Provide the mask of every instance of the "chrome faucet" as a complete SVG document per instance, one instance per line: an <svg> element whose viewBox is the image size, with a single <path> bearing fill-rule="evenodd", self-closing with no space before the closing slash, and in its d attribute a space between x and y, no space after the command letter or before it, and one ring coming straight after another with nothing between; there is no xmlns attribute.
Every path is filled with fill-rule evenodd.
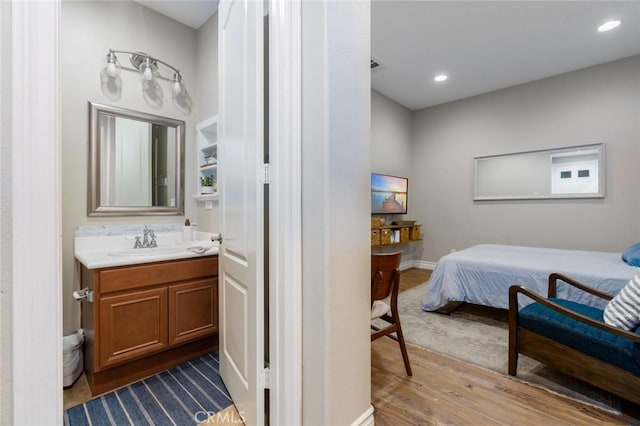
<svg viewBox="0 0 640 426"><path fill-rule="evenodd" d="M149 247L152 248L157 247L156 235L155 234L153 230L150 230L149 232L149 236L151 239L149 242Z"/></svg>
<svg viewBox="0 0 640 426"><path fill-rule="evenodd" d="M143 229L143 236L142 247L144 248L148 248L149 246L149 236L150 228L147 226L149 225L145 225Z"/></svg>
<svg viewBox="0 0 640 426"><path fill-rule="evenodd" d="M156 238L157 237L152 229L148 225L144 225L142 241L139 241L141 237L137 236L135 238L134 249L143 248L152 248L157 247L157 243Z"/></svg>

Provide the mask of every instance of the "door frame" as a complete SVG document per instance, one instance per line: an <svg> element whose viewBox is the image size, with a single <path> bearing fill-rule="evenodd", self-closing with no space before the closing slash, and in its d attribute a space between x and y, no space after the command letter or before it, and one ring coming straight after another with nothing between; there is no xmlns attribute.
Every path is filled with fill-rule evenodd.
<svg viewBox="0 0 640 426"><path fill-rule="evenodd" d="M302 424L302 189L302 113L302 52L301 48L302 32L301 21L302 5L300 0L271 0L269 4L269 152L270 169L269 234L275 237L269 240L269 287L270 391L269 406L270 424Z"/></svg>
<svg viewBox="0 0 640 426"><path fill-rule="evenodd" d="M30 222L31 215L13 214L10 225L23 244L8 245L4 239L1 243L2 251L12 253L12 279L8 285L2 276L6 299L2 300L3 320L0 336L3 346L12 348L1 356L4 373L0 377L3 390L0 405L5 415L15 423L33 424L43 418L62 425L62 311L61 184L60 91L58 58L59 44L60 0L43 3L29 2L3 2L0 17L3 23L11 22L10 36L2 44L2 57L12 59L12 78L10 87L2 83L2 99L12 99L11 116L3 111L2 119L11 123L11 140L25 143L12 143L11 204L13 212L31 211L38 215L39 227ZM301 1L275 0L270 3L271 77L271 83L282 89L271 91L270 107L274 113L270 133L272 156L272 180L271 207L271 231L284 231L284 238L271 240L269 247L274 264L270 273L271 282L280 284L271 288L271 381L270 408L272 424L295 424L301 421L302 358L301 257L301 59ZM37 241L47 260L36 268L32 268L32 241ZM16 167L22 158L29 158L31 167ZM39 126L31 126L34 111L40 114ZM51 192L42 191L42 182L50 182ZM28 96L30 89L38 90L38 97ZM5 51L12 44L21 48ZM35 180L32 170L39 170ZM48 280L36 279L48 275Z"/></svg>
<svg viewBox="0 0 640 426"><path fill-rule="evenodd" d="M10 31L3 32L2 51L1 68L2 79L0 86L3 102L0 112L3 125L8 124L9 130L2 129L2 155L9 154L11 159L2 161L3 165L11 165L9 174L3 166L2 177L10 177L10 185L3 186L2 207L2 224L8 238L0 241L2 256L2 325L0 331L3 351L0 357L2 362L0 410L9 424L36 424L45 419L53 424L62 425L62 255L61 232L61 165L59 52L60 1L46 2L4 2L0 7L0 19L4 25L10 23Z"/></svg>

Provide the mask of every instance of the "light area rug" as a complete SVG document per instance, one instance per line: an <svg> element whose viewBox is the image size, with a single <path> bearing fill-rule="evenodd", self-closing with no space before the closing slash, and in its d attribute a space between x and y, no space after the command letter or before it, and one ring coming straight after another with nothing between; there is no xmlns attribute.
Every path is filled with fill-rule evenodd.
<svg viewBox="0 0 640 426"><path fill-rule="evenodd" d="M508 377L605 409L620 413L622 403L618 397L580 381L565 375L523 355L519 355L517 377L508 376L508 323L465 312L455 311L450 315L422 311L421 302L428 283L424 283L399 294L398 303L400 318L406 342L501 374Z"/></svg>

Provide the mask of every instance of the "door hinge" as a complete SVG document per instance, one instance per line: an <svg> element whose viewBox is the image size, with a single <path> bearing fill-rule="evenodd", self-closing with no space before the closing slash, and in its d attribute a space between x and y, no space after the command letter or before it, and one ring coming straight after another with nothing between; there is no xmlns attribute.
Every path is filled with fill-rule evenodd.
<svg viewBox="0 0 640 426"><path fill-rule="evenodd" d="M270 369L269 367L265 367L263 371L264 387L266 389L270 389Z"/></svg>
<svg viewBox="0 0 640 426"><path fill-rule="evenodd" d="M270 184L270 164L268 163L264 163L258 167L258 183L265 184Z"/></svg>

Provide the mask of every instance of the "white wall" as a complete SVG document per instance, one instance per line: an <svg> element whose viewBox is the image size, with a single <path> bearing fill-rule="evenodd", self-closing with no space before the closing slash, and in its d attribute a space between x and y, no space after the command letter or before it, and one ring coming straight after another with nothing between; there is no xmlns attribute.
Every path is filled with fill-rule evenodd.
<svg viewBox="0 0 640 426"><path fill-rule="evenodd" d="M357 1L339 2L302 2L302 52L314 52L309 55L303 54L302 77L302 309L303 320L302 425L347 425L370 418L370 272L369 239L370 209L369 191L370 179L370 74L369 70L370 46L370 3Z"/></svg>
<svg viewBox="0 0 640 426"><path fill-rule="evenodd" d="M640 55L474 97L413 112L413 141L409 205L412 216L423 224L423 260L436 261L452 249L462 249L478 243L493 243L608 251L620 251L640 239L640 195L637 170L640 157ZM606 197L602 200L568 200L473 202L473 157L505 153L595 143L604 142L606 153Z"/></svg>
<svg viewBox="0 0 640 426"><path fill-rule="evenodd" d="M11 67L10 58L12 53L11 44L12 39L11 28L11 2L0 2L0 150L0 296L0 412L5 413L7 423L12 423L12 374L13 366L11 354L12 350L12 265L12 236L10 230L12 226L11 203L12 170L11 163L11 86Z"/></svg>
<svg viewBox="0 0 640 426"><path fill-rule="evenodd" d="M145 52L179 68L191 97L197 99L196 78L196 31L134 2L128 1L64 1L62 5L60 45L62 142L63 274L64 331L67 335L80 325L79 303L72 300L71 292L79 287L79 275L75 265L73 251L74 226L113 223L133 223L184 222L184 217L173 216L99 217L87 217L88 100L169 117L186 121L185 184L185 215L192 218L196 216L196 206L193 197L196 190L194 170L195 163L194 140L195 111L187 116L175 106L171 98L171 82L159 81L164 93L162 108L155 108L146 103L143 97L140 78L137 72L122 70L122 96L117 102L104 97L100 85L100 72L103 59L109 48ZM119 61L124 66L130 65L127 54L119 54ZM211 83L216 85L217 77Z"/></svg>

